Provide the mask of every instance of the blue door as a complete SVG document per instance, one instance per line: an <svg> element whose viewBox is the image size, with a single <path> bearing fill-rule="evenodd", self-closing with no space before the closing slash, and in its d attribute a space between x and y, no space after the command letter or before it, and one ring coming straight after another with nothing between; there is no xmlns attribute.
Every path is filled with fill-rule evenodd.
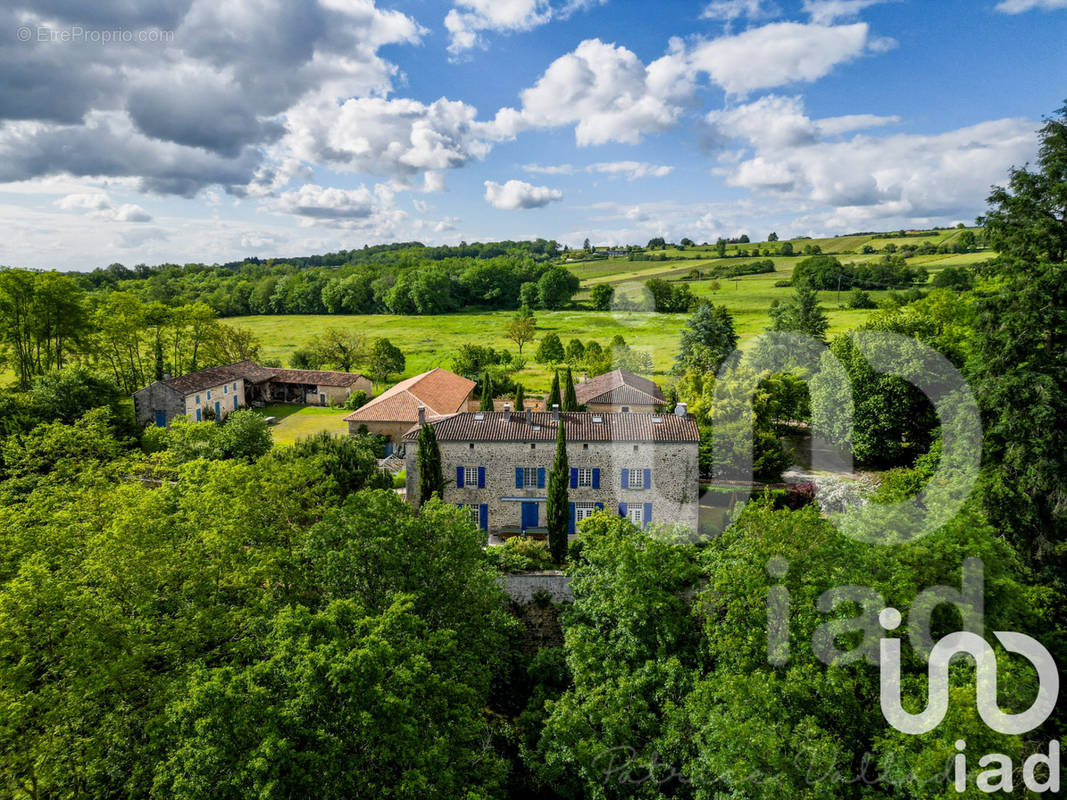
<svg viewBox="0 0 1067 800"><path fill-rule="evenodd" d="M521 511L522 517L522 529L537 527L539 520L539 504L535 502L523 502Z"/></svg>
<svg viewBox="0 0 1067 800"><path fill-rule="evenodd" d="M216 420L221 420L221 413L220 404L217 400L215 403L215 414Z"/></svg>
<svg viewBox="0 0 1067 800"><path fill-rule="evenodd" d="M155 425L158 427L166 427L166 416L165 412L155 412Z"/></svg>

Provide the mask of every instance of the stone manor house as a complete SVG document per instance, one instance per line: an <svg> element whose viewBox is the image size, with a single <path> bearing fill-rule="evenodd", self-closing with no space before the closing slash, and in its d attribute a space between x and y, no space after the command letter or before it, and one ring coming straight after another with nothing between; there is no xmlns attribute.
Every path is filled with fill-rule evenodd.
<svg viewBox="0 0 1067 800"><path fill-rule="evenodd" d="M698 426L681 403L675 413L595 412L512 412L464 412L429 420L438 439L445 482L444 501L465 507L482 530L501 536L546 533L547 477L554 461L558 426L564 425L569 466L570 530L597 510L611 510L639 525L671 522L697 529L699 506ZM418 500L417 426L404 435L407 496L412 503Z"/></svg>

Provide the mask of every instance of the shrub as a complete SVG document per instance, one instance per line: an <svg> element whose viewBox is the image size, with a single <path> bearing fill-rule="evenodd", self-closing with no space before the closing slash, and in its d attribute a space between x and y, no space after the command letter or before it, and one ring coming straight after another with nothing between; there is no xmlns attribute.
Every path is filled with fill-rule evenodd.
<svg viewBox="0 0 1067 800"><path fill-rule="evenodd" d="M487 558L500 570L506 572L532 571L550 569L555 565L546 542L528 537L517 536L509 539L502 545L487 547L486 552Z"/></svg>
<svg viewBox="0 0 1067 800"><path fill-rule="evenodd" d="M815 484L811 482L790 485L786 490L785 505L792 510L797 510L813 503L815 499Z"/></svg>
<svg viewBox="0 0 1067 800"><path fill-rule="evenodd" d="M358 390L351 393L346 400L343 407L348 410L355 410L361 408L369 400L367 393L361 390Z"/></svg>

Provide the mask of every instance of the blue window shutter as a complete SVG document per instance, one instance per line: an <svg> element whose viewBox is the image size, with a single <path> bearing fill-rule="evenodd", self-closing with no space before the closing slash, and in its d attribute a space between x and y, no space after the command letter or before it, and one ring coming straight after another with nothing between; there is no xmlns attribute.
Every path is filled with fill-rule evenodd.
<svg viewBox="0 0 1067 800"><path fill-rule="evenodd" d="M485 488L485 467L478 467L478 479L478 488Z"/></svg>
<svg viewBox="0 0 1067 800"><path fill-rule="evenodd" d="M629 489L629 469L622 469L621 474L621 489Z"/></svg>
<svg viewBox="0 0 1067 800"><path fill-rule="evenodd" d="M539 489L545 488L545 468L538 468L537 473L537 485Z"/></svg>
<svg viewBox="0 0 1067 800"><path fill-rule="evenodd" d="M479 512L480 528L486 532L488 529L488 504L481 504L479 508Z"/></svg>
<svg viewBox="0 0 1067 800"><path fill-rule="evenodd" d="M576 522L575 521L575 505L572 501L569 505L569 533L573 534L575 531Z"/></svg>
<svg viewBox="0 0 1067 800"><path fill-rule="evenodd" d="M578 486L578 468L570 468L570 488L575 490Z"/></svg>
<svg viewBox="0 0 1067 800"><path fill-rule="evenodd" d="M619 515L624 518L627 516L627 503L619 503Z"/></svg>
<svg viewBox="0 0 1067 800"><path fill-rule="evenodd" d="M652 503L645 503L643 513L644 523L645 525L649 524L652 520Z"/></svg>
<svg viewBox="0 0 1067 800"><path fill-rule="evenodd" d="M464 488L464 466L459 466L456 470L457 475L456 478L456 484L457 488Z"/></svg>
<svg viewBox="0 0 1067 800"><path fill-rule="evenodd" d="M238 398L235 396L233 399L233 404L234 410L238 410Z"/></svg>
<svg viewBox="0 0 1067 800"><path fill-rule="evenodd" d="M517 467L515 471L515 485L517 489L523 488L523 468Z"/></svg>
<svg viewBox="0 0 1067 800"><path fill-rule="evenodd" d="M595 504L595 508L599 511L603 511L604 509L604 503L602 502L596 502Z"/></svg>
<svg viewBox="0 0 1067 800"><path fill-rule="evenodd" d="M644 489L651 489L651 470L647 468L644 471Z"/></svg>
<svg viewBox="0 0 1067 800"><path fill-rule="evenodd" d="M196 404L199 404L200 402L200 395L196 395L195 400Z"/></svg>
<svg viewBox="0 0 1067 800"><path fill-rule="evenodd" d="M594 468L592 472L592 489L600 489L600 468Z"/></svg>
<svg viewBox="0 0 1067 800"><path fill-rule="evenodd" d="M196 408L196 421L201 423L202 419L202 411L200 408Z"/></svg>

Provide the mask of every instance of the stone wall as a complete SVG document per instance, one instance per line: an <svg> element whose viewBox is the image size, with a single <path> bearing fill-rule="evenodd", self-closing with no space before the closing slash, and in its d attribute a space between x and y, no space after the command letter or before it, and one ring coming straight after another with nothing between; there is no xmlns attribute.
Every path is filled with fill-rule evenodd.
<svg viewBox="0 0 1067 800"><path fill-rule="evenodd" d="M600 469L600 488L582 487L569 490L569 502L603 503L605 510L618 512L620 504L652 504L652 523L679 523L695 529L698 525L699 503L698 444L692 443L613 442L571 442L567 447L570 468ZM547 489L516 489L515 467L543 468L548 474L555 456L554 442L459 442L440 442L442 467L446 485L444 501L453 504L488 504L490 530L521 525L522 500L539 502L539 525L545 525L544 501ZM458 466L486 467L485 489L468 486L456 488ZM622 489L620 472L624 469L651 469L651 488ZM407 474L409 497L415 498L417 489L416 446L407 448Z"/></svg>
<svg viewBox="0 0 1067 800"><path fill-rule="evenodd" d="M180 416L186 413L186 408L183 395L161 383L156 382L134 393L133 398L137 423L141 425L155 425L155 412L164 412L166 416L166 424L169 425L176 416Z"/></svg>
<svg viewBox="0 0 1067 800"><path fill-rule="evenodd" d="M570 588L570 579L561 572L547 571L548 572L508 574L501 576L500 582L510 600L510 611L524 625L519 648L524 654L531 655L544 648L563 646L563 633L559 618L564 604L572 602L573 598Z"/></svg>

